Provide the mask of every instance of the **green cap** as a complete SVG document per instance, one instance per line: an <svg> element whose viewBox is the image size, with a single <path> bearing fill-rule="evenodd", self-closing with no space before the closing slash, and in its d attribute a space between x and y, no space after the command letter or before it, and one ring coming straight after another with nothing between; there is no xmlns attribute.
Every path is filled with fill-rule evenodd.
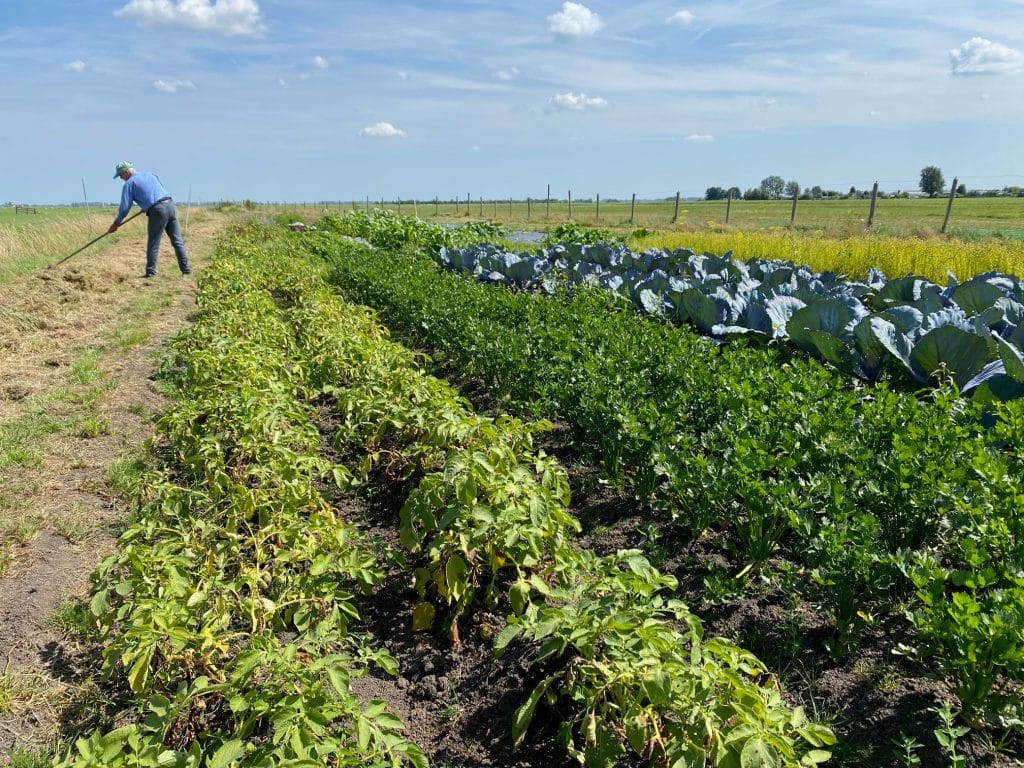
<svg viewBox="0 0 1024 768"><path fill-rule="evenodd" d="M127 161L123 161L118 163L115 167L115 173L113 178L118 178L123 171L129 170L133 170L133 164Z"/></svg>

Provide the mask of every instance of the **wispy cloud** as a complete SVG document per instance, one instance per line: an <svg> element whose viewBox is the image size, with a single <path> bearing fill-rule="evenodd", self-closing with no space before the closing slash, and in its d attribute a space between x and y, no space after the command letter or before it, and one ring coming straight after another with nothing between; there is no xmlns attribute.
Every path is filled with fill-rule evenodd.
<svg viewBox="0 0 1024 768"><path fill-rule="evenodd" d="M510 67L505 69L500 70L495 73L496 78L503 81L512 81L520 74L519 70L515 67Z"/></svg>
<svg viewBox="0 0 1024 768"><path fill-rule="evenodd" d="M194 90L195 86L193 82L189 80L156 80L153 84L154 89L162 93L175 93L181 90Z"/></svg>
<svg viewBox="0 0 1024 768"><path fill-rule="evenodd" d="M692 12L685 10L678 10L666 19L667 23L682 26L689 26L694 22L695 18Z"/></svg>
<svg viewBox="0 0 1024 768"><path fill-rule="evenodd" d="M590 97L582 93L578 94L570 93L557 94L549 99L549 103L556 108L575 111L583 111L588 109L601 108L605 107L609 104L603 97Z"/></svg>
<svg viewBox="0 0 1024 768"><path fill-rule="evenodd" d="M115 12L116 16L132 21L143 26L168 26L221 34L226 36L259 35L265 30L256 0L216 0L211 4L210 0L130 0L125 6Z"/></svg>
<svg viewBox="0 0 1024 768"><path fill-rule="evenodd" d="M710 143L714 141L714 136L711 134L701 134L695 133L688 135L685 139L686 141L700 143Z"/></svg>
<svg viewBox="0 0 1024 768"><path fill-rule="evenodd" d="M965 75L990 75L1017 72L1024 70L1024 54L1020 51L981 37L974 37L950 51L951 72L954 76Z"/></svg>
<svg viewBox="0 0 1024 768"><path fill-rule="evenodd" d="M87 68L86 63L79 59L78 60L74 60L68 63L64 66L64 70L69 72L80 73L84 72Z"/></svg>
<svg viewBox="0 0 1024 768"><path fill-rule="evenodd" d="M568 1L563 3L561 12L548 16L549 30L556 34L581 37L593 35L603 27L603 23L599 16L584 5Z"/></svg>
<svg viewBox="0 0 1024 768"><path fill-rule="evenodd" d="M359 133L360 136L367 137L399 138L406 136L406 132L396 127L392 124L388 122L378 122L373 125L363 128Z"/></svg>
<svg viewBox="0 0 1024 768"><path fill-rule="evenodd" d="M327 59L318 55L313 58L312 62L314 67L321 69L326 69L329 67L329 63Z"/></svg>

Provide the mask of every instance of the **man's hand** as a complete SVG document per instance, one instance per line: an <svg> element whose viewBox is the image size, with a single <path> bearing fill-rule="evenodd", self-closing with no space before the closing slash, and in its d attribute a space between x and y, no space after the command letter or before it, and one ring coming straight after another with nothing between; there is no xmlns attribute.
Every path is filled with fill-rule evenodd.
<svg viewBox="0 0 1024 768"><path fill-rule="evenodd" d="M109 234L112 233L116 232L119 226L117 223L112 223L108 229L107 233Z"/></svg>

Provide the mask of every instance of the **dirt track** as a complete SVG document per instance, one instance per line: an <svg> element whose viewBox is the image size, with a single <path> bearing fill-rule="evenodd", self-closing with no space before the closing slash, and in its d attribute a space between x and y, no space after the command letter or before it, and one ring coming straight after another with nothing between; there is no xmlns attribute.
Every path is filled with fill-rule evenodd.
<svg viewBox="0 0 1024 768"><path fill-rule="evenodd" d="M140 446L152 434L151 415L162 409L162 398L151 379L155 366L154 352L185 324L195 305L196 283L212 253L214 239L230 218L212 211L193 217L187 242L195 271L189 278L180 276L168 241L164 241L156 280L143 280L145 228L138 224L127 226L111 246L97 254L87 251L55 269L37 270L0 290L0 424L17 420L38 403L45 403L51 418L67 423L81 406L74 395L82 389L76 361L95 360L102 394L97 406L107 427L101 434L87 438L65 428L45 436L34 448L41 460L0 473L0 486L6 486L6 509L0 513L37 531L28 542L7 550L12 559L0 581L0 687L9 690L8 707L0 694L0 766L15 747L30 749L45 746L75 679L73 642L47 620L64 602L87 594L89 577L99 559L113 548L118 526L126 511L108 485L108 468L127 451ZM123 341L132 334L136 343Z"/></svg>

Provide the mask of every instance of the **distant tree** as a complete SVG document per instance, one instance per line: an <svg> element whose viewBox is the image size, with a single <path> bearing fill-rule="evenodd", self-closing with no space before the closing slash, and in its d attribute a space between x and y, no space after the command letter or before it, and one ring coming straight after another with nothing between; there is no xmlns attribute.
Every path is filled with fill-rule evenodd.
<svg viewBox="0 0 1024 768"><path fill-rule="evenodd" d="M763 187L762 187L748 189L743 195L743 200L765 200L769 198Z"/></svg>
<svg viewBox="0 0 1024 768"><path fill-rule="evenodd" d="M777 199L781 197L784 191L786 182L781 176L773 175L762 180L760 184L760 189L764 195L764 199Z"/></svg>
<svg viewBox="0 0 1024 768"><path fill-rule="evenodd" d="M927 166L921 170L919 187L921 191L931 197L942 194L944 190L945 181L941 169L935 166Z"/></svg>
<svg viewBox="0 0 1024 768"><path fill-rule="evenodd" d="M798 196L800 191L800 185L796 181L792 180L786 183L784 189L786 197L792 198Z"/></svg>
<svg viewBox="0 0 1024 768"><path fill-rule="evenodd" d="M967 195L967 189L965 184L961 183L958 186L956 191L957 195Z"/></svg>
<svg viewBox="0 0 1024 768"><path fill-rule="evenodd" d="M811 188L810 192L810 196L814 199L821 199L823 196L823 191L821 187L816 185Z"/></svg>
<svg viewBox="0 0 1024 768"><path fill-rule="evenodd" d="M742 193L739 187L734 186L727 189L727 197L731 196L733 200L734 199L739 199L742 197Z"/></svg>
<svg viewBox="0 0 1024 768"><path fill-rule="evenodd" d="M855 186L851 186L848 192L848 197L851 198L855 197L859 194L858 191Z"/></svg>
<svg viewBox="0 0 1024 768"><path fill-rule="evenodd" d="M705 193L705 200L712 201L725 199L727 196L727 191L721 187L716 186L708 187Z"/></svg>

